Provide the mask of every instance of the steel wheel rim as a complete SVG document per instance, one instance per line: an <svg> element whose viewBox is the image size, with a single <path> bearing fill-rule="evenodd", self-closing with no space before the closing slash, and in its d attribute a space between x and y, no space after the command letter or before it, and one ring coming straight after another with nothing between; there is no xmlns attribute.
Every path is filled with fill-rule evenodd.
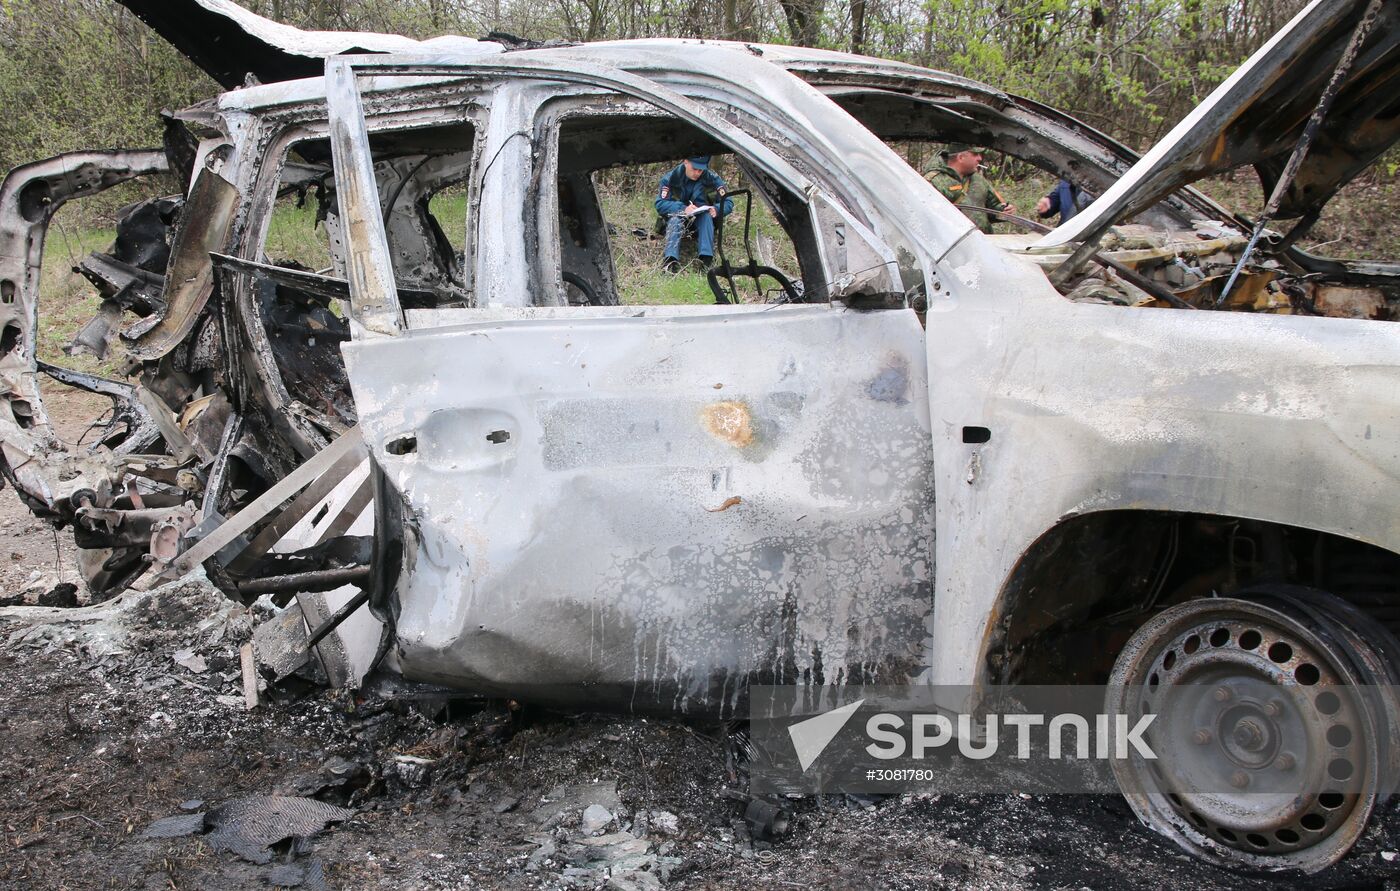
<svg viewBox="0 0 1400 891"><path fill-rule="evenodd" d="M1344 855L1364 829L1375 804L1381 763L1375 709L1349 688L1366 682L1355 668L1363 641L1355 635L1318 634L1301 615L1244 600L1215 598L1179 604L1154 617L1137 632L1116 661L1108 697L1108 708L1135 716L1150 712L1159 716L1146 736L1160 759L1155 763L1136 757L1113 764L1120 787L1139 818L1194 853L1221 864L1319 870Z"/></svg>

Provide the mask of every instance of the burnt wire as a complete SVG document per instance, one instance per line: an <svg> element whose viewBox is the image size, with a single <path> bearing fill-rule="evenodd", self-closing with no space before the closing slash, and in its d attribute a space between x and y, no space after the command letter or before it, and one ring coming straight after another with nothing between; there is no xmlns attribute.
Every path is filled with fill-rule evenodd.
<svg viewBox="0 0 1400 891"><path fill-rule="evenodd" d="M1162 557L1158 564L1158 571L1142 601L1112 613L1095 622L1099 623L1108 623L1123 617L1148 611L1155 607L1161 596L1180 552L1180 522L1174 522L1169 528Z"/></svg>
<svg viewBox="0 0 1400 891"><path fill-rule="evenodd" d="M385 204L383 210L383 220L387 224L397 201L408 182L413 179L422 168L434 156L426 154L399 182Z"/></svg>
<svg viewBox="0 0 1400 891"><path fill-rule="evenodd" d="M89 433L99 426L103 426L109 429L115 421L116 407L114 403L90 424L77 439L74 447L81 447Z"/></svg>
<svg viewBox="0 0 1400 891"><path fill-rule="evenodd" d="M510 134L504 139L483 170L480 181L485 182L487 175L499 156L512 139L518 136L529 136L530 132L526 130L519 130Z"/></svg>
<svg viewBox="0 0 1400 891"><path fill-rule="evenodd" d="M852 278L868 272L886 267L893 267L897 273L897 263L891 260L878 263L867 267L843 274ZM830 286L825 284L812 292L813 300L804 302L822 303L831 301ZM787 304L790 300L783 299L774 302L770 308ZM804 298L806 297L805 286L804 282Z"/></svg>

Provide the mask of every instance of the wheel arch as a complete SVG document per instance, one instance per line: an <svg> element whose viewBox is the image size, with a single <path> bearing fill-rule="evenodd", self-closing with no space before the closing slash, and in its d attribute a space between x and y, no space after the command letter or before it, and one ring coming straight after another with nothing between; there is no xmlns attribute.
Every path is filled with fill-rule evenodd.
<svg viewBox="0 0 1400 891"><path fill-rule="evenodd" d="M1325 529L1222 514L1157 510L1115 509L1068 516L1044 532L1021 555L999 590L979 660L978 677L984 683L1102 683L1107 679L1113 660L1128 638L1157 609L1197 597L1229 594L1254 585L1269 583L1300 584L1334 592L1400 636L1400 554L1367 541Z"/></svg>

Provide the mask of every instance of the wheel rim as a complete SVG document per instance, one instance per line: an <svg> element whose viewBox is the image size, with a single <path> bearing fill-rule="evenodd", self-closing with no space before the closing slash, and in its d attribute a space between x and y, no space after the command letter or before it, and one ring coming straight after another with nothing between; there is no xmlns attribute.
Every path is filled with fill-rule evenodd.
<svg viewBox="0 0 1400 891"><path fill-rule="evenodd" d="M1132 759L1114 762L1114 771L1125 796L1143 821L1198 855L1224 864L1317 870L1339 859L1360 836L1376 802L1384 738L1377 733L1377 717L1386 711L1353 687L1375 681L1357 668L1376 661L1363 638L1339 628L1317 628L1313 617L1274 597L1269 606L1245 600L1215 598L1188 602L1166 610L1141 627L1115 662L1108 700L1109 709L1131 715L1156 714L1146 737L1158 760Z"/></svg>

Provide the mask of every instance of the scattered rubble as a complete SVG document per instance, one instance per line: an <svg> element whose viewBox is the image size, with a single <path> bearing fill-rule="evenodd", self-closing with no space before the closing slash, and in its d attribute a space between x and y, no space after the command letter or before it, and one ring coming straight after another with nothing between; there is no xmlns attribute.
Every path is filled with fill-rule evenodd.
<svg viewBox="0 0 1400 891"><path fill-rule="evenodd" d="M10 681L0 689L0 813L4 813L0 887L247 889L259 887L353 889L774 887L988 888L1059 887L1129 888L1152 882L1187 889L1280 887L1280 879L1239 876L1192 863L1165 842L1126 821L1126 806L1116 797L916 796L859 801L838 796L787 801L789 831L764 841L748 797L724 727L596 715L556 715L485 700L407 703L287 681L268 684L258 710L243 710L238 654L261 607L224 609L216 620L189 620L187 613L225 602L207 582L193 580L92 607L65 610L29 607L0 610L0 669ZM1380 886L1392 876L1399 835L1384 826L1371 830L1355 856L1307 887ZM309 809L299 824L265 820L253 832L234 833L249 812L267 814L269 800ZM176 654L205 661L203 674L177 663Z"/></svg>
<svg viewBox="0 0 1400 891"><path fill-rule="evenodd" d="M196 674L201 674L209 670L205 659L189 649L182 649L171 655L174 663Z"/></svg>

